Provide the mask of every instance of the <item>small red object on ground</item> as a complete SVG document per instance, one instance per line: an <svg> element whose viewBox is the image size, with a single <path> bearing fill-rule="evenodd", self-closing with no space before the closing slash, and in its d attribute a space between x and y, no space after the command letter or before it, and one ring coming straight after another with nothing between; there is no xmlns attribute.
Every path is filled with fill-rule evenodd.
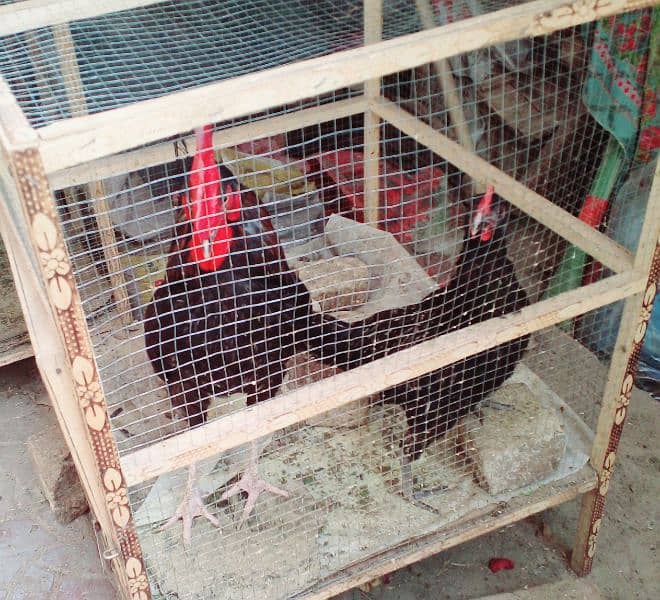
<svg viewBox="0 0 660 600"><path fill-rule="evenodd" d="M514 563L510 559L504 558L493 558L489 561L488 565L491 572L496 573L502 570L509 570L514 569Z"/></svg>

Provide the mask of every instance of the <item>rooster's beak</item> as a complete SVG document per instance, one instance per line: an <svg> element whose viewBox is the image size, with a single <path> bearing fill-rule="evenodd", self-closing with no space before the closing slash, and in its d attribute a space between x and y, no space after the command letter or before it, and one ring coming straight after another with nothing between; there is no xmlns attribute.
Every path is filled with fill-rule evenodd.
<svg viewBox="0 0 660 600"><path fill-rule="evenodd" d="M473 220L470 226L470 236L471 238L475 237L479 234L482 223L484 220L484 215L480 212L478 212L473 216Z"/></svg>
<svg viewBox="0 0 660 600"><path fill-rule="evenodd" d="M202 247L203 253L205 260L210 260L212 257L212 245L214 242L217 235L217 229L213 229L209 234L209 238L202 241Z"/></svg>

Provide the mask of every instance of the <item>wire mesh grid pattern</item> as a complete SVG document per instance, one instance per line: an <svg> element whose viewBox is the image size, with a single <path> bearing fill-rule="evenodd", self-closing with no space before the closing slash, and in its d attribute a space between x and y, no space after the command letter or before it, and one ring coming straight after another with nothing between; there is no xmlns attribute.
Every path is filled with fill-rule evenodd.
<svg viewBox="0 0 660 600"><path fill-rule="evenodd" d="M62 29L42 29L3 38L0 53L1 72L12 88L26 114L37 127L71 116L71 92L66 89L66 77L60 65L74 59L80 71L83 89L76 92L75 100L84 100L90 113L106 110L134 102L291 62L319 56L361 45L363 41L363 13L361 0L321 1L295 0L265 0L235 1L202 0L194 2L165 2L72 23L69 31L76 49L61 51ZM420 31L419 17L407 1L397 0L385 3L383 39ZM503 1L461 3L463 17L490 11L505 6Z"/></svg>
<svg viewBox="0 0 660 600"><path fill-rule="evenodd" d="M344 89L214 126L191 142L189 132L158 142L176 147L169 162L58 190L55 194L117 446L122 458L167 439L186 444L180 434L213 422L229 415L253 418L247 408L383 357L443 334L453 334L494 317L513 314L552 295L559 266L571 244L497 195L491 196L458 167L383 119L378 127L378 174L368 179L367 123L362 112L230 146L223 144L223 134L235 126L357 97L362 90ZM590 435L581 422L594 426L601 390L585 383L584 373L605 369L617 325L613 313L601 310L495 346L234 449L133 485L129 496L155 598L289 597L373 554L456 521L464 516L579 472L588 459ZM71 25L83 87L80 104L91 112L362 43L362 3L299 2L233 4L205 2L167 3ZM492 47L452 58L449 63L475 153L577 217L608 145L603 129L579 106L589 71L591 26ZM384 77L381 89L383 98L453 139L462 137L437 63ZM41 74L52 74L44 96L28 97L39 87L29 74L23 82L3 70L34 125L70 117L72 101L56 71L60 62L49 31L36 36ZM421 17L406 3L384 3L384 38L419 30ZM451 21L498 7L435 2L436 17ZM582 286L610 274L587 257L567 268ZM193 516L191 552L182 544L179 526L160 529L172 516ZM502 442L523 439L507 466L489 463L487 457L514 452ZM378 199L378 231L364 223L374 194ZM270 49L258 60L240 50L257 41ZM161 57L184 40L195 47L165 62ZM222 43L232 48L221 61L199 62L199 55L221 52ZM29 55L22 33L5 52ZM616 240L616 213L599 228ZM416 358L413 351L400 358L400 369L413 368ZM293 49L285 34L301 29L305 34ZM631 187L621 189L621 206L636 196ZM174 71L190 58L197 69ZM240 38L248 20L253 39ZM212 37L226 20L222 40ZM96 43L99 32L107 34L104 47ZM164 41L166 26L178 33ZM118 63L133 74L126 80Z"/></svg>

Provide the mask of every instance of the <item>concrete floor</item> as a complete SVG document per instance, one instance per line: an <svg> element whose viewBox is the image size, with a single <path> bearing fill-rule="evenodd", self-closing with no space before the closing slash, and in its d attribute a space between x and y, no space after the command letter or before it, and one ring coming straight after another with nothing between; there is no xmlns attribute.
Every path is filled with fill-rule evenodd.
<svg viewBox="0 0 660 600"><path fill-rule="evenodd" d="M3 434L0 473L0 600L54 599L59 600L112 600L117 596L104 572L89 517L85 515L67 526L60 526L52 519L48 505L40 493L25 447L28 436L46 429L55 419L32 359L0 369L0 427ZM355 590L344 595L343 599L366 600L470 599L563 580L561 584L575 587L575 582L566 566L567 548L574 534L578 503L572 502L546 513L445 552L394 574L379 586L366 590ZM593 573L588 579L589 587L597 584L603 598L648 600L660 597L660 579L657 572L655 523L657 514L659 452L656 433L659 405L644 393L634 392L631 411L608 501L609 512L604 523ZM515 562L515 569L494 574L488 570L488 560L496 556L508 557ZM588 597L531 591L530 597L547 600Z"/></svg>
<svg viewBox="0 0 660 600"><path fill-rule="evenodd" d="M0 462L0 598L10 600L112 600L116 597L113 587L104 573L90 519L84 516L65 526L60 525L54 520L49 506L40 491L24 445L28 437L47 428L55 419L32 359L0 369L0 429L3 433Z"/></svg>

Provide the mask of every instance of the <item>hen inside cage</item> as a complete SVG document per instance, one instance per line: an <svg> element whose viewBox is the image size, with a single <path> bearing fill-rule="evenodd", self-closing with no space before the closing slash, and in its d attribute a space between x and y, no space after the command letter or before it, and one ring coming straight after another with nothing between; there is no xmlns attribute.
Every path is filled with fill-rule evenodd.
<svg viewBox="0 0 660 600"><path fill-rule="evenodd" d="M122 458L162 441L181 441L182 431L210 431L204 427L232 416L236 430L257 416L249 409L283 396L304 399L313 416L250 442L134 484L129 499L156 598L289 597L363 559L471 516L488 515L498 506L592 477L586 470L591 433L601 390L584 382L606 366L608 349L597 346L614 328L600 311L490 346L473 333L478 323L511 317L563 289L556 278L571 247L562 238L506 202L487 181L478 181L384 120L379 125L377 168L369 172L364 115L355 114L232 145L223 142L223 132L238 123L215 123L152 147L168 160L57 192L57 199L117 445ZM579 214L607 144L605 132L580 106L589 56L587 34L577 29L457 56L449 61L475 153L575 216ZM456 141L459 137L436 65L431 64L383 78L383 98ZM427 372L418 367L415 345L444 336L448 341L437 349L448 353L469 338L482 349ZM346 393L345 373L368 365L365 397L337 406L332 393ZM268 113L284 115L353 98L357 91L346 89ZM587 256L567 269L583 286L609 274ZM412 374L382 390L370 392L403 372ZM249 125L269 116L261 113L239 121ZM366 221L376 201L378 226ZM396 363L374 363L401 351Z"/></svg>

